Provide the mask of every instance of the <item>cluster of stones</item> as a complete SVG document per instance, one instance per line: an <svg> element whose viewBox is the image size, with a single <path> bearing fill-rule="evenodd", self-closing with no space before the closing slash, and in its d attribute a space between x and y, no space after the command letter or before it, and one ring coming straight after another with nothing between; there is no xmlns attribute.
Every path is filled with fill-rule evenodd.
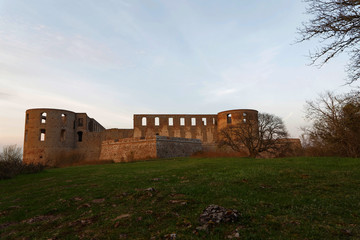
<svg viewBox="0 0 360 240"><path fill-rule="evenodd" d="M208 230L209 226L216 224L223 223L232 222L236 222L239 218L239 214L237 210L231 209L227 209L221 206L216 205L212 204L207 207L202 213L199 218L199 222L203 225L199 227L197 227L197 230Z"/></svg>

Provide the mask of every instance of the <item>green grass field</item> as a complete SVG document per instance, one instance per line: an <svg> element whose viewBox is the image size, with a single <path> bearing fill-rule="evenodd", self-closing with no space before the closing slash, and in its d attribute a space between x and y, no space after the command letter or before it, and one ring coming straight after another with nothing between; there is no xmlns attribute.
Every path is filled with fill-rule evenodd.
<svg viewBox="0 0 360 240"><path fill-rule="evenodd" d="M0 180L0 239L166 239L166 235L176 232L176 239L225 239L237 229L241 239L360 239L360 159L338 158L295 158L273 159L223 158L184 158L131 163L73 167L47 170L37 174L21 175L9 180ZM216 225L207 232L195 230L199 223L199 215L210 204L217 204L226 208L237 209L242 215L237 223L224 223ZM151 187L157 191L143 191Z"/></svg>

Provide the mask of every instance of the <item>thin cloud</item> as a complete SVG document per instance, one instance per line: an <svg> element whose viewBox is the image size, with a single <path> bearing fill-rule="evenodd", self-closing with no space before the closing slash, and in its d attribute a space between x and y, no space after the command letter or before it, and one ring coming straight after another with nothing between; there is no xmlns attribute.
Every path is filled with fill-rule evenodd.
<svg viewBox="0 0 360 240"><path fill-rule="evenodd" d="M0 99L8 99L14 96L15 95L3 92L0 92Z"/></svg>
<svg viewBox="0 0 360 240"><path fill-rule="evenodd" d="M4 19L0 22L0 26L2 29L2 36L0 39L0 48L3 54L0 54L0 58L17 58L17 60L30 61L48 61L48 59L52 59L70 61L86 62L92 64L98 64L109 65L118 67L121 63L107 46L99 42L89 39L88 39L81 35L66 35L56 31L44 25L31 25L27 23L19 22L5 21Z"/></svg>
<svg viewBox="0 0 360 240"><path fill-rule="evenodd" d="M265 50L259 53L256 60L252 63L242 62L228 67L221 72L217 81L208 82L204 82L201 92L206 102L221 101L228 101L229 97L234 98L234 96L238 100L244 96L253 93L259 84L270 80L275 67L273 61L279 52L279 47L274 47ZM218 98L214 98L215 95ZM244 94L237 94L242 93Z"/></svg>

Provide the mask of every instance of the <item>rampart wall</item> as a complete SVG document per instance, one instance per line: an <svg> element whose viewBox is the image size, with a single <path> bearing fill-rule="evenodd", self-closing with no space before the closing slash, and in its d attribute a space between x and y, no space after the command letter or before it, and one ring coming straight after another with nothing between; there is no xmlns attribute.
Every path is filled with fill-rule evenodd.
<svg viewBox="0 0 360 240"><path fill-rule="evenodd" d="M189 156L196 152L202 151L202 145L200 140L196 139L173 138L161 136L154 136L156 137L142 138L129 138L116 140L112 140L104 141L101 148L100 160L112 160L116 162L129 162L139 160L151 159L160 158L183 157Z"/></svg>

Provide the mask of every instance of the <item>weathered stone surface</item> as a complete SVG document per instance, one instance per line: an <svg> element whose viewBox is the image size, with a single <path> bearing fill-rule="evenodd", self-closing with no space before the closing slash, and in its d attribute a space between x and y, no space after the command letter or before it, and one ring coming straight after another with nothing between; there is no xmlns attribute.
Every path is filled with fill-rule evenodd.
<svg viewBox="0 0 360 240"><path fill-rule="evenodd" d="M116 141L112 140L104 141L101 148L100 160L112 160L116 162L129 162L137 160L153 159L158 158L184 157L189 156L194 153L202 150L202 145L200 140L195 139L172 138L161 136L156 136L151 138L132 138L120 139Z"/></svg>
<svg viewBox="0 0 360 240"><path fill-rule="evenodd" d="M231 209L227 209L221 206L216 205L212 204L207 207L201 214L199 218L199 223L200 221L201 226L197 227L196 230L201 231L207 231L210 226L221 223L234 222L238 220L240 216L237 210Z"/></svg>
<svg viewBox="0 0 360 240"><path fill-rule="evenodd" d="M24 147L23 158L25 163L35 163L54 164L65 159L72 161L85 161L112 160L120 162L158 158L185 157L201 150L210 151L218 151L216 144L218 140L218 132L223 128L231 124L243 123L250 119L256 119L258 114L257 110L243 109L226 111L214 114L134 114L134 129L106 129L94 119L89 117L86 113L77 113L65 110L45 108L41 109L30 109L26 111L25 122Z"/></svg>
<svg viewBox="0 0 360 240"><path fill-rule="evenodd" d="M207 207L200 216L199 219L200 223L205 224L210 222L211 221L215 223L226 222L234 222L238 220L239 216L239 214L237 210L231 209L227 209L221 206L216 205L212 204Z"/></svg>

